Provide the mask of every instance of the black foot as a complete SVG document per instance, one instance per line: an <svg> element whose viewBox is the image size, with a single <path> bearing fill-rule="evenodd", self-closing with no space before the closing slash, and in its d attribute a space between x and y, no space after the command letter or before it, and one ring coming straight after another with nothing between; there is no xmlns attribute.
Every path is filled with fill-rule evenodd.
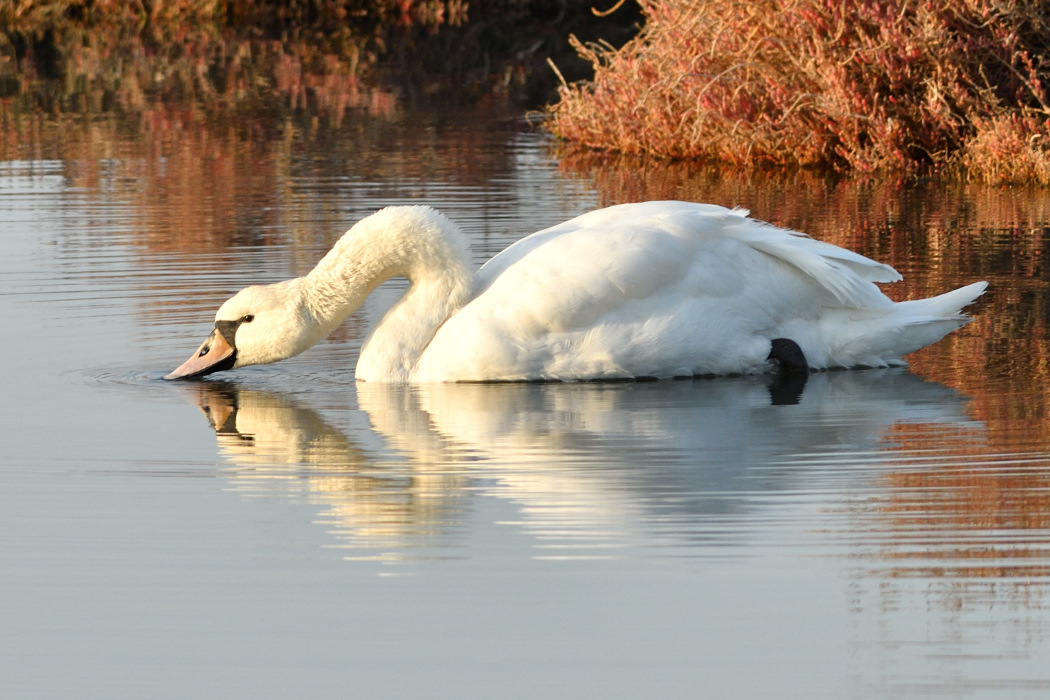
<svg viewBox="0 0 1050 700"><path fill-rule="evenodd" d="M771 341L771 349L767 359L776 363L782 372L809 373L809 366L804 354L796 342L787 338L776 338Z"/></svg>

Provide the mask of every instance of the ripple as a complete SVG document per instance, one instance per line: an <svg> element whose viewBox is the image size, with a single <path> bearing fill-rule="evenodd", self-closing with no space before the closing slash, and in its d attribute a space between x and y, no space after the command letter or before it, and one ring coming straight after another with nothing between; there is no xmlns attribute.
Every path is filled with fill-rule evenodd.
<svg viewBox="0 0 1050 700"><path fill-rule="evenodd" d="M135 368L104 366L80 368L62 372L58 375L65 380L77 385L101 388L126 388L133 387L141 389L158 388L172 383L162 379L171 370L164 370L157 368Z"/></svg>

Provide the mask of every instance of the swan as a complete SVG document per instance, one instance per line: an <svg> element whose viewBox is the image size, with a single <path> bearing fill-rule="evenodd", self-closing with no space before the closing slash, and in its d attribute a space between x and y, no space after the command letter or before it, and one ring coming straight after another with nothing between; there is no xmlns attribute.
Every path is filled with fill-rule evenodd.
<svg viewBox="0 0 1050 700"><path fill-rule="evenodd" d="M355 223L307 275L274 284L246 287L217 310L213 331L192 357L164 378L184 379L249 365L275 362L301 353L336 329L380 283L395 276L407 277L411 285L365 339L356 369L356 380L399 384L464 381L561 381L660 378L904 365L903 356L938 340L971 319L960 311L984 292L987 284L980 281L935 297L894 303L875 284L902 279L893 268L842 248L750 218L746 210L675 201L624 204L596 210L520 239L475 271L464 233L442 213L424 205L389 206Z"/></svg>

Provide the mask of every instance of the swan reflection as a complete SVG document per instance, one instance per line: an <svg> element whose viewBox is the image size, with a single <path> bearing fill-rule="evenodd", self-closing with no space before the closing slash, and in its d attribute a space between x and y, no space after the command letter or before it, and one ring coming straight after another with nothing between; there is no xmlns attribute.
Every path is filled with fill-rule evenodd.
<svg viewBox="0 0 1050 700"><path fill-rule="evenodd" d="M795 405L778 405L783 387L769 385L769 378L747 377L675 382L614 384L447 384L404 387L364 383L355 387L359 411L351 406L352 392L340 402L315 396L326 408L308 408L292 397L228 382L202 382L193 387L196 400L215 428L220 451L233 464L232 481L239 490L296 495L324 506L324 521L343 546L383 553L393 559L433 553L448 557L463 536L499 537L508 524L531 534L540 554L590 556L628 547L653 545L680 547L741 543L760 527L758 520L772 498L804 500L806 493L856 486L895 458L891 436L896 426L931 426L973 436L981 429L964 414L965 399L951 389L899 370L813 374L803 390L792 389Z"/></svg>

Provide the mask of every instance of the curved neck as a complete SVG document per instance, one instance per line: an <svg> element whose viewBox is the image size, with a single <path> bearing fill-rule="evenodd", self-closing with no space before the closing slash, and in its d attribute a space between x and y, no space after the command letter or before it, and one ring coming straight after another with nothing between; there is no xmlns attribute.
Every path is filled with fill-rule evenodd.
<svg viewBox="0 0 1050 700"><path fill-rule="evenodd" d="M340 325L377 286L393 277L404 276L410 281L410 287L376 326L363 346L356 373L358 380L394 382L407 382L412 369L442 323L469 300L474 276L466 241L455 225L442 215L426 207L391 207L364 219L347 232L306 277L306 303L323 337Z"/></svg>

